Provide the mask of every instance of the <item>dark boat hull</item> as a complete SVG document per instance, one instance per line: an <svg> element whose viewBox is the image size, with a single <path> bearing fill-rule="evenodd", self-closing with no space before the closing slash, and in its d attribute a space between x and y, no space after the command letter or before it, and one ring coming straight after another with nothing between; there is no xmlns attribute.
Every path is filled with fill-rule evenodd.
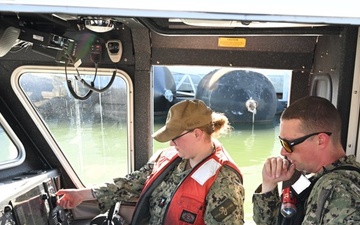
<svg viewBox="0 0 360 225"><path fill-rule="evenodd" d="M166 115L170 107L175 103L176 97L176 85L172 74L168 68L167 67L159 66L154 66L154 114L157 115Z"/></svg>
<svg viewBox="0 0 360 225"><path fill-rule="evenodd" d="M201 80L197 88L196 98L202 100L207 104L215 111L224 113L232 123L249 123L253 122L257 123L264 122L272 122L276 113L277 105L277 97L274 87L268 78L264 75L257 72L242 70L220 69L209 73Z"/></svg>

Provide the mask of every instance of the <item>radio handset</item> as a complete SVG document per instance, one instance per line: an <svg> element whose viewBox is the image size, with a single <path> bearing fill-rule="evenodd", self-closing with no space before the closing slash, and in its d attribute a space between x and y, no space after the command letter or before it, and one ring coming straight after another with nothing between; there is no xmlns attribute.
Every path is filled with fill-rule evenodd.
<svg viewBox="0 0 360 225"><path fill-rule="evenodd" d="M118 63L120 61L122 54L123 50L121 41L119 40L110 40L106 42L106 47L108 54L109 57L113 63Z"/></svg>

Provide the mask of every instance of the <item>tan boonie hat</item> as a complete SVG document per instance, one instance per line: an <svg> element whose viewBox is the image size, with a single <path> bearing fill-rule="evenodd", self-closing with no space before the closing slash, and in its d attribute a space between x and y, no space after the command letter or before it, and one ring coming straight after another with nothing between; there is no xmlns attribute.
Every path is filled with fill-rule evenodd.
<svg viewBox="0 0 360 225"><path fill-rule="evenodd" d="M212 123L212 111L203 101L199 100L184 100L172 106L169 111L166 120L166 124L152 135L154 139L160 142L166 142L171 140L186 130L190 130Z"/></svg>

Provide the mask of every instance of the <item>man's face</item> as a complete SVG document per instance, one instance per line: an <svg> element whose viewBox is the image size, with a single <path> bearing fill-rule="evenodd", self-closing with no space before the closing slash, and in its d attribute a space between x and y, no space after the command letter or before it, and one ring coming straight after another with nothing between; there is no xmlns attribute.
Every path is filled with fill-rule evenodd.
<svg viewBox="0 0 360 225"><path fill-rule="evenodd" d="M297 170L307 172L307 173L316 172L318 163L317 161L318 157L317 144L316 145L318 138L316 134L307 138L303 141L291 147L293 151L290 153L284 150L284 146L281 150L281 155L286 157L290 162L294 164ZM300 130L300 126L301 122L297 119L292 119L290 120L284 120L280 121L280 132L279 136L283 139L290 143L300 138L310 134L304 133Z"/></svg>

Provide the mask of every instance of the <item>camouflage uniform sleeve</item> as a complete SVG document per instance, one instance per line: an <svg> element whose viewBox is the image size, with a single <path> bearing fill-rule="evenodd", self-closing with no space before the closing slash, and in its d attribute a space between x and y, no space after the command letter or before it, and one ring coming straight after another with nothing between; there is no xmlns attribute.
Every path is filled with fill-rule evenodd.
<svg viewBox="0 0 360 225"><path fill-rule="evenodd" d="M135 199L139 197L140 194L146 180L151 173L154 165L153 161L148 163L138 170L125 176L124 178L115 178L113 183L107 183L102 186L93 189L93 193L97 200L100 208L101 212L105 212L107 210L118 201L131 201L131 199Z"/></svg>
<svg viewBox="0 0 360 225"><path fill-rule="evenodd" d="M261 184L257 189L253 195L252 201L253 203L253 218L254 222L258 225L262 225L277 224L277 220L279 211L280 203L280 199L278 191L278 188L266 193L260 193L261 191Z"/></svg>
<svg viewBox="0 0 360 225"><path fill-rule="evenodd" d="M304 219L303 225L317 224L322 225L349 224L360 224L360 181L357 171L351 176L348 171L343 170L330 173L322 177L315 185L308 199L306 215Z"/></svg>
<svg viewBox="0 0 360 225"><path fill-rule="evenodd" d="M204 220L206 224L217 225L223 224L230 225L240 225L244 224L244 207L243 209L245 195L244 188L242 184L241 180L238 174L230 167L224 166L220 170L216 179L207 195L206 199L207 203L205 212L204 216Z"/></svg>

